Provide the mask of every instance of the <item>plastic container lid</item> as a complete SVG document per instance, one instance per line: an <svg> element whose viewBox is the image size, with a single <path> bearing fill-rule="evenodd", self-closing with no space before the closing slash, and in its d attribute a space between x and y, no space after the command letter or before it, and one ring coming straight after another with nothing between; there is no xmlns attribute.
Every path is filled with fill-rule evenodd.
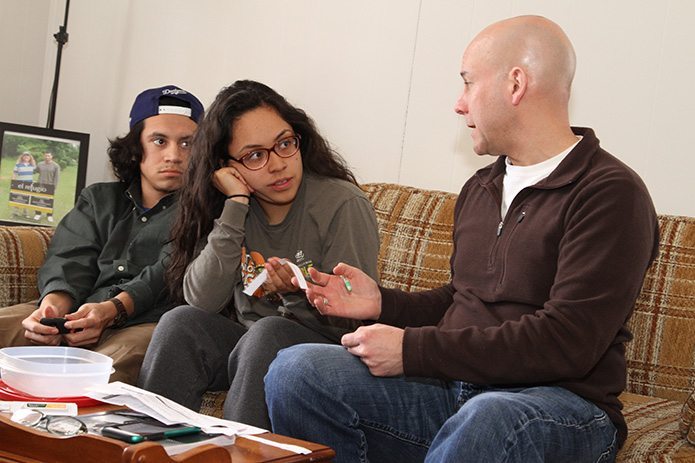
<svg viewBox="0 0 695 463"><path fill-rule="evenodd" d="M44 396L48 397L81 395L87 387L100 384L106 384L113 370L112 366L113 360L108 356L82 348L57 346L25 346L23 347L12 347L0 349L0 372L3 381L14 389L37 396Z"/></svg>

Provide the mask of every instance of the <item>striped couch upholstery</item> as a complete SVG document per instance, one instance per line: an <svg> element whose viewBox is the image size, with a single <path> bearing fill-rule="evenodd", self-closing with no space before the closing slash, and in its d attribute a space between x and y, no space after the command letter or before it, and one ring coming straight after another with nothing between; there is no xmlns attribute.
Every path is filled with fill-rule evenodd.
<svg viewBox="0 0 695 463"><path fill-rule="evenodd" d="M617 457L619 462L695 462L695 427L692 422L695 415L695 323L695 218L661 215L659 219L661 231L661 247L659 255L648 272L630 324L635 337L627 346L628 370L628 387L621 397L629 428L628 441ZM449 281L449 258L452 251L451 237L455 194L382 183L362 185L374 205L380 229L381 246L378 264L382 285L409 290L421 290L439 286ZM50 237L50 230L36 227L0 227L0 307L36 298L36 273ZM200 411L220 417L225 393L207 393Z"/></svg>
<svg viewBox="0 0 695 463"><path fill-rule="evenodd" d="M44 260L47 248L53 233L53 228L29 226L0 226L0 308L37 299L38 295L37 282L37 273Z"/></svg>

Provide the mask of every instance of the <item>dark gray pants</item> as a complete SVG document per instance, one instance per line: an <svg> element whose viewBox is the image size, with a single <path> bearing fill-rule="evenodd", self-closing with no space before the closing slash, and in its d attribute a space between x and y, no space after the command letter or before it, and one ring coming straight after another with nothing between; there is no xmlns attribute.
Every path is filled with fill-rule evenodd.
<svg viewBox="0 0 695 463"><path fill-rule="evenodd" d="M193 410L199 410L203 394L207 391L229 390L224 406L224 418L270 430L271 426L265 401L263 379L276 355L282 349L299 343L331 343L328 339L294 321L281 317L267 317L255 322L248 331L243 325L220 314L212 314L191 306L180 306L164 314L154 332L141 369L138 386L167 397Z"/></svg>

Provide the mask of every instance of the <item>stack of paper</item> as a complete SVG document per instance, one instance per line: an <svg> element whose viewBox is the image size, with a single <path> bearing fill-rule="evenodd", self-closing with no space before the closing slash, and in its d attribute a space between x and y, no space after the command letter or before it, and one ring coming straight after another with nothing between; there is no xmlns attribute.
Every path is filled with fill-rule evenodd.
<svg viewBox="0 0 695 463"><path fill-rule="evenodd" d="M257 441L261 438L253 438L252 435L267 432L267 430L198 413L160 395L120 382L114 382L108 384L89 387L86 394L89 397L107 403L124 406L149 416L167 425L176 424L186 424L200 427L203 432L210 434L223 434L229 436L243 436ZM263 444L272 445L295 453L308 454L312 452L303 447L279 443L266 439L262 439Z"/></svg>

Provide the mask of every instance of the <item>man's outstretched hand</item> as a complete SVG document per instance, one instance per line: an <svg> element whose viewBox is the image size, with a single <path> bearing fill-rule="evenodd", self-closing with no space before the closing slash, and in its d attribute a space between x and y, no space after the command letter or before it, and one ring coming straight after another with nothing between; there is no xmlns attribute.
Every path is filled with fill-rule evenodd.
<svg viewBox="0 0 695 463"><path fill-rule="evenodd" d="M313 282L307 281L306 295L309 302L322 314L360 320L373 320L378 319L381 313L381 294L375 281L359 269L340 262L333 270L333 274L322 273L311 267L309 271Z"/></svg>

